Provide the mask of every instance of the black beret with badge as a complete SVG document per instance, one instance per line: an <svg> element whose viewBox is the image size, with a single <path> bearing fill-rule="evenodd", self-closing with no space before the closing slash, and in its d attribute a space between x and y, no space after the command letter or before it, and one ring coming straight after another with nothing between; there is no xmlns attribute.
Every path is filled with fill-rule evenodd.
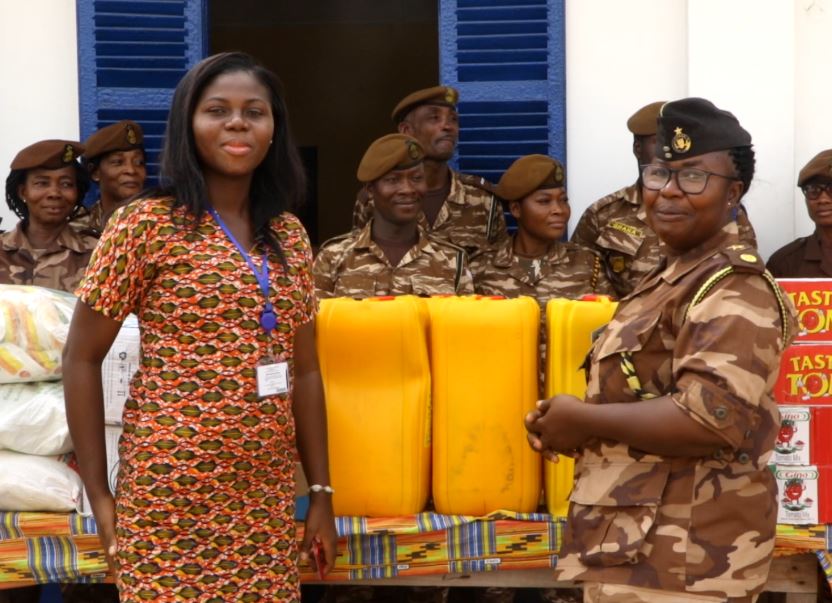
<svg viewBox="0 0 832 603"><path fill-rule="evenodd" d="M563 166L558 160L541 154L533 154L519 158L508 168L499 181L497 188L497 195L507 201L520 200L536 190L552 188L560 188L565 186L565 178Z"/></svg>
<svg viewBox="0 0 832 603"><path fill-rule="evenodd" d="M359 181L366 183L374 181L395 169L407 169L414 166L423 161L424 157L424 152L420 144L413 138L404 134L397 133L383 136L371 143L361 160L357 172L357 177Z"/></svg>
<svg viewBox="0 0 832 603"><path fill-rule="evenodd" d="M822 178L828 181L832 181L832 149L827 149L819 153L814 157L803 167L799 173L797 185L801 187L810 180L816 178Z"/></svg>
<svg viewBox="0 0 832 603"><path fill-rule="evenodd" d="M52 139L37 142L23 149L15 156L10 165L10 170L19 170L39 168L48 169L58 169L74 163L85 150L84 146L78 142L74 141Z"/></svg>
<svg viewBox="0 0 832 603"><path fill-rule="evenodd" d="M455 88L447 86L436 86L430 88L419 90L408 95L399 102L393 110L392 115L393 122L397 124L401 122L412 110L421 105L435 105L456 108L459 98L459 93Z"/></svg>
<svg viewBox="0 0 832 603"><path fill-rule="evenodd" d="M85 150L84 159L88 161L110 152L126 151L138 148L143 149L143 132L141 126L132 120L123 120L100 129L90 135L84 143Z"/></svg>
<svg viewBox="0 0 832 603"><path fill-rule="evenodd" d="M660 109L657 124L656 157L668 161L680 160L711 152L751 146L751 136L739 123L736 117L728 111L722 110L706 99L693 97L665 103Z"/></svg>

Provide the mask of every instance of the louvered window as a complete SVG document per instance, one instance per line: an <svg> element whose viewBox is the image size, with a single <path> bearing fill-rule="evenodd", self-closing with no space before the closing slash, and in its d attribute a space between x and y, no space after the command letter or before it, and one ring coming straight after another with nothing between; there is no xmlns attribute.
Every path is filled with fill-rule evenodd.
<svg viewBox="0 0 832 603"><path fill-rule="evenodd" d="M442 83L457 87L460 92L460 141L457 151L456 164L460 171L484 177L495 183L510 164L520 156L535 153L547 154L565 161L565 105L564 10L563 0L440 0L440 10Z"/></svg>
<svg viewBox="0 0 832 603"><path fill-rule="evenodd" d="M204 56L205 32L204 0L78 0L79 46L79 79L81 131L83 139L97 129L122 119L133 119L143 127L148 158L149 185L154 184L158 171L158 157L173 89L187 70Z"/></svg>

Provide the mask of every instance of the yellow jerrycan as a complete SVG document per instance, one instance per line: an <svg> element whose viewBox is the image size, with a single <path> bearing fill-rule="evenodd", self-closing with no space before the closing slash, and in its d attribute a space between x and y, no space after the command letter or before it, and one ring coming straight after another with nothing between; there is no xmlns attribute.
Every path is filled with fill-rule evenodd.
<svg viewBox="0 0 832 603"><path fill-rule="evenodd" d="M317 320L317 348L326 398L330 472L334 491L333 503L336 515L383 517L415 514L424 510L429 496L430 478L430 368L427 343L428 315L424 300L413 296L358 299L339 298L322 300Z"/></svg>
<svg viewBox="0 0 832 603"><path fill-rule="evenodd" d="M428 301L431 319L430 347L433 384L434 441L433 454L433 500L437 513L481 516L497 510L532 512L538 507L541 485L541 457L528 446L523 420L526 413L533 409L537 398L537 364L540 309L534 299L527 297L511 299L470 296L433 298Z"/></svg>
<svg viewBox="0 0 832 603"><path fill-rule="evenodd" d="M582 399L586 391L586 375L582 366L591 346L593 332L608 323L614 314L617 304L605 296L586 295L580 300L557 298L549 301L546 308L547 347L545 373L545 394L547 398L560 394L570 394ZM572 489L574 477L574 462L572 458L560 455L558 463L544 462L544 485L546 505L551 515L566 517L568 509L568 498Z"/></svg>

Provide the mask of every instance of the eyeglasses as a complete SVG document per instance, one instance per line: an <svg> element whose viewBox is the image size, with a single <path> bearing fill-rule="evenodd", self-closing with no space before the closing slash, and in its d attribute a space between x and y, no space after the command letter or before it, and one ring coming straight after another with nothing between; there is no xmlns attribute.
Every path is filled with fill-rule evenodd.
<svg viewBox="0 0 832 603"><path fill-rule="evenodd" d="M679 187L683 192L690 194L698 194L703 192L707 185L710 176L715 176L732 180L738 180L738 178L694 168L671 169L662 165L654 164L642 165L642 183L648 190L660 191L667 185L674 173Z"/></svg>
<svg viewBox="0 0 832 603"><path fill-rule="evenodd" d="M825 192L832 199L832 182L827 182L825 183L815 183L805 185L801 188L807 200L816 200Z"/></svg>

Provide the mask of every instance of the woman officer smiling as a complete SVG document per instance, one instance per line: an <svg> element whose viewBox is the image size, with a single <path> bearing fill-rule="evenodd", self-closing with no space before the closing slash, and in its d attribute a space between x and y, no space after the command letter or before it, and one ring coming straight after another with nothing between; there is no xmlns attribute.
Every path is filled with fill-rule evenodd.
<svg viewBox="0 0 832 603"><path fill-rule="evenodd" d="M781 354L794 329L793 308L765 269L755 249L740 241L732 212L749 187L755 167L751 139L733 115L703 99L691 98L664 104L658 117L657 160L642 169L643 194L648 220L664 245L664 259L620 304L610 324L592 347L586 401L562 394L544 402L526 418L530 442L536 450L578 454L565 541L557 567L558 578L585 581L585 601L648 602L753 601L766 581L773 549L776 518L776 484L767 466L779 424L777 407L771 393Z"/></svg>

